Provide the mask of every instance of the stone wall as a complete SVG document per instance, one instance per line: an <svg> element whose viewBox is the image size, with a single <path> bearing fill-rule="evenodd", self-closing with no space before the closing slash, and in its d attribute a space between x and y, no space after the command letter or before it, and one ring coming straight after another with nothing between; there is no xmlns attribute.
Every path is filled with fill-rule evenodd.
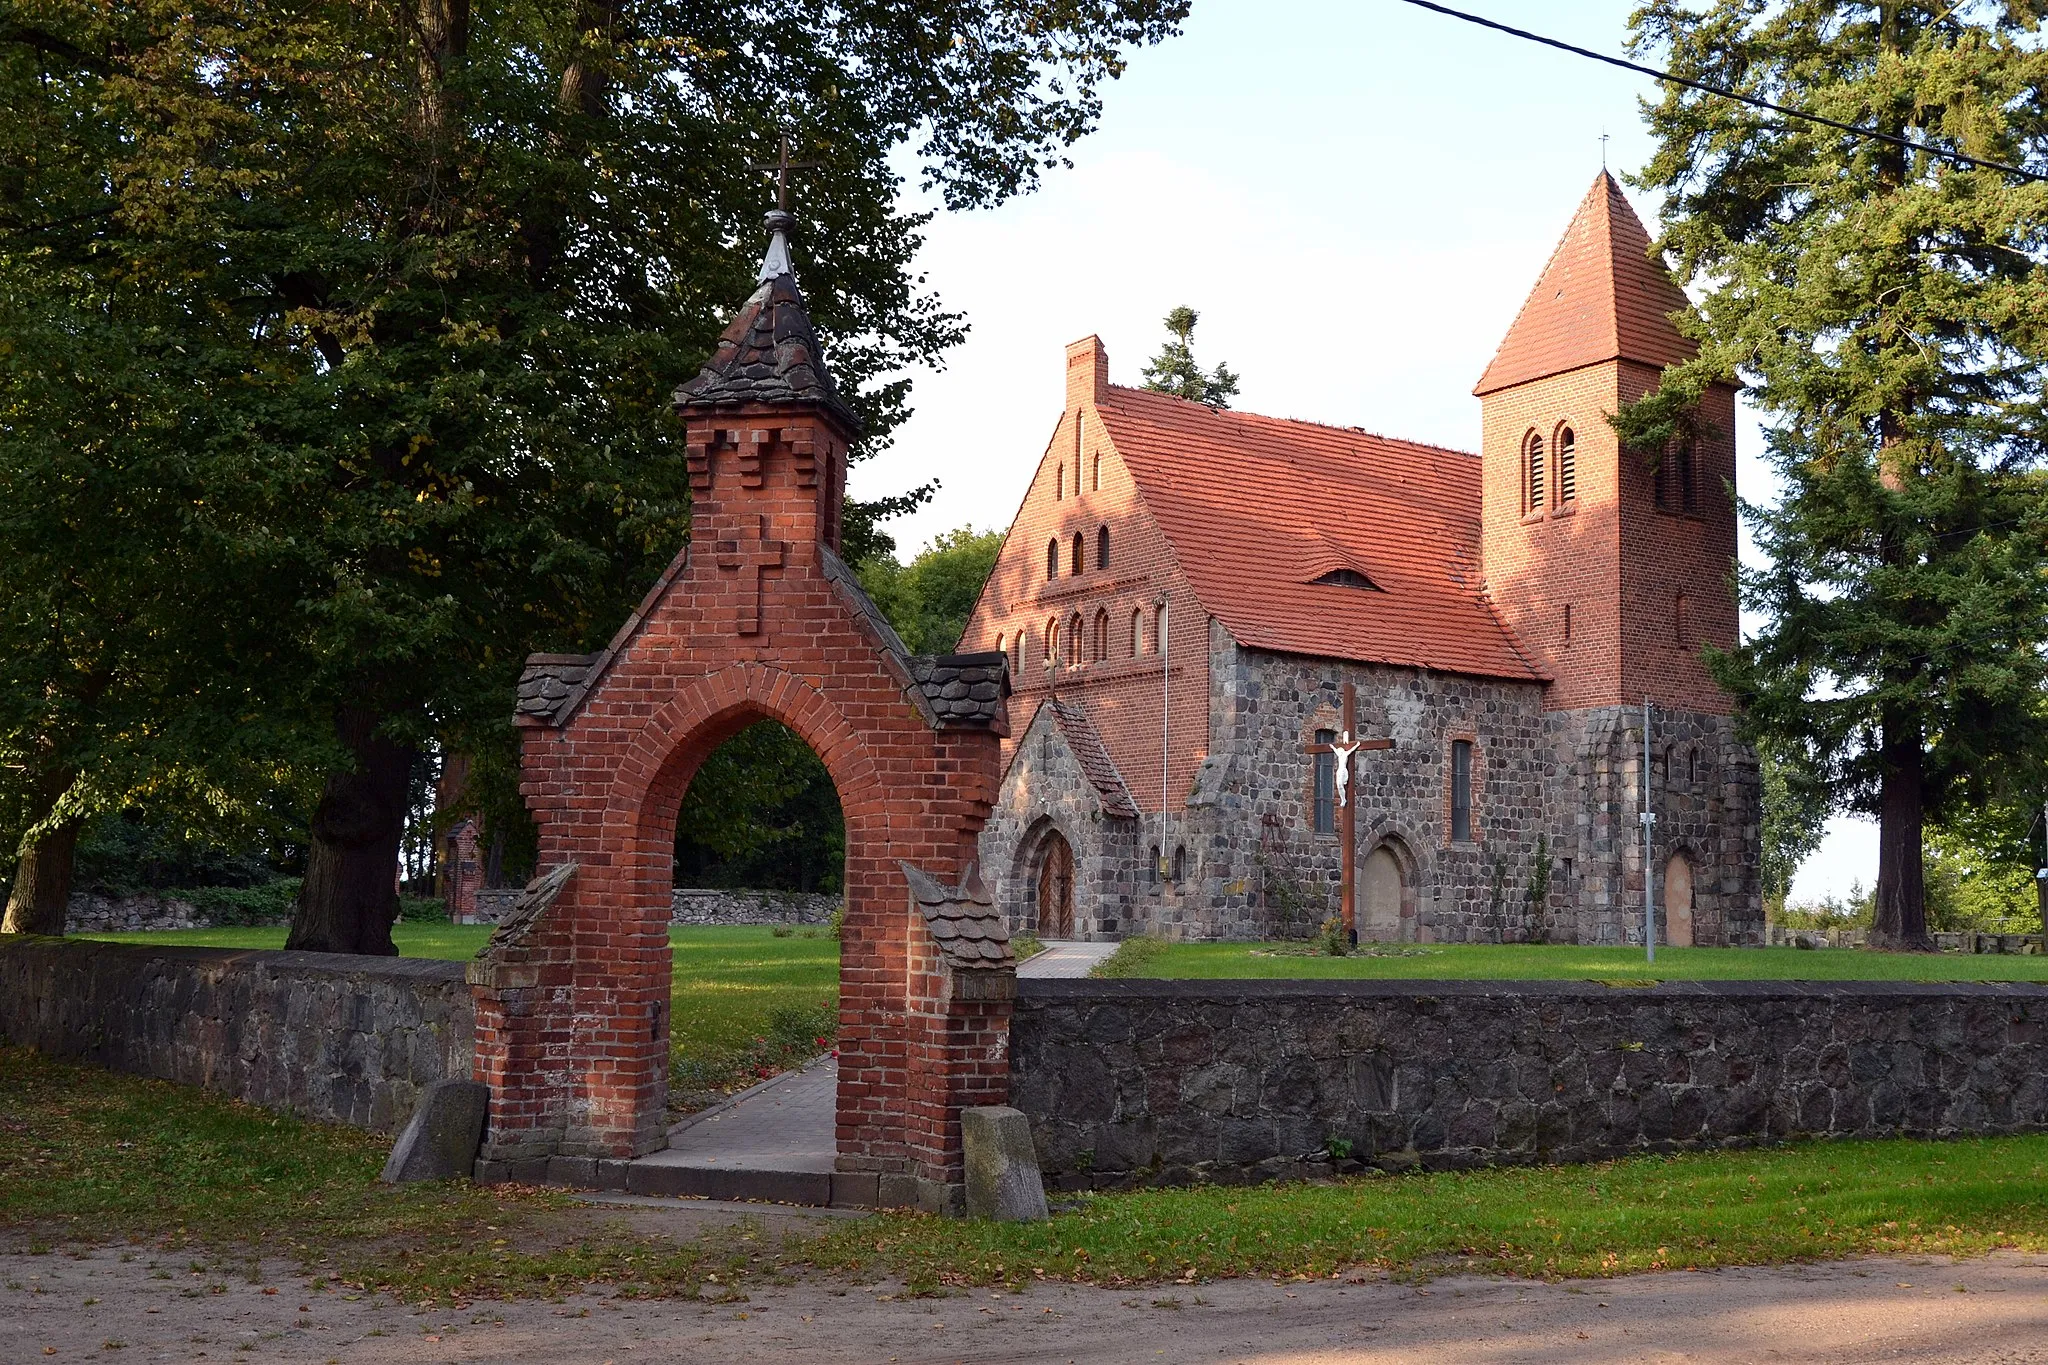
<svg viewBox="0 0 2048 1365"><path fill-rule="evenodd" d="M310 953L137 945L8 936L0 939L0 1040L118 1070L196 1085L245 1101L292 1110L309 1118L389 1131L405 1123L422 1088L438 1080L470 1077L474 1014L462 962Z"/></svg>
<svg viewBox="0 0 2048 1365"><path fill-rule="evenodd" d="M673 893L671 923L682 925L823 925L843 902L837 894L783 892L779 891L676 888ZM470 923L495 924L519 897L519 889L485 889L474 892L475 914Z"/></svg>
<svg viewBox="0 0 2048 1365"><path fill-rule="evenodd" d="M189 901L147 893L117 896L94 893L74 893L69 899L66 918L66 932L74 934L107 932L175 930L209 926L212 919Z"/></svg>
<svg viewBox="0 0 2048 1365"><path fill-rule="evenodd" d="M1668 982L1653 988L1616 988L1586 982L1038 980L1021 980L1012 1033L1012 1102L1029 1116L1047 1178L1061 1189L1262 1178L1371 1166L1389 1170L1569 1161L1810 1137L1955 1136L2048 1130L2048 986L2011 983L1800 982ZM1330 1139L1349 1145L1346 1162L1328 1158Z"/></svg>

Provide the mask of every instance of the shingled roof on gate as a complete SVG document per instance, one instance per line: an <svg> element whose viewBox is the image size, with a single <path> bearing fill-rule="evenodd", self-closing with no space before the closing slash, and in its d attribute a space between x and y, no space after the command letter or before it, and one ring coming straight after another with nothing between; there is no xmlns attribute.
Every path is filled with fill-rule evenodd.
<svg viewBox="0 0 2048 1365"><path fill-rule="evenodd" d="M941 728L989 728L1003 713L1003 702L1009 691L1006 654L997 652L909 657L907 663L911 676L924 695Z"/></svg>
<svg viewBox="0 0 2048 1365"><path fill-rule="evenodd" d="M787 237L795 224L794 216L778 208L766 216L772 238L761 268L759 286L730 323L698 375L675 391L675 407L684 412L757 405L808 405L823 408L837 419L849 435L858 435L862 425L839 397L791 265Z"/></svg>
<svg viewBox="0 0 2048 1365"><path fill-rule="evenodd" d="M957 969L985 970L1014 967L1015 961L1008 925L972 864L959 887L949 887L907 862L901 862L913 897L947 963Z"/></svg>
<svg viewBox="0 0 2048 1365"><path fill-rule="evenodd" d="M593 669L607 653L590 654L534 654L529 656L518 683L515 716L537 718L551 725L561 724L567 709L581 696Z"/></svg>

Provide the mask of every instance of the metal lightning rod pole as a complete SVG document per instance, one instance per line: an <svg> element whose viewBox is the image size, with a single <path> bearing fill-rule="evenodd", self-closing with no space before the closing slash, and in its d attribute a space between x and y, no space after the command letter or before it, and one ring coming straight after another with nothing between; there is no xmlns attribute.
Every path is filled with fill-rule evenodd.
<svg viewBox="0 0 2048 1365"><path fill-rule="evenodd" d="M1643 705L1643 758L1640 781L1642 798L1643 866L1645 886L1645 916L1644 920L1646 961L1655 964L1655 882L1652 861L1653 830L1656 818L1651 808L1651 702L1646 696Z"/></svg>
<svg viewBox="0 0 2048 1365"><path fill-rule="evenodd" d="M1167 595L1162 593L1157 600L1158 610L1158 643L1162 665L1162 744L1161 841L1158 858L1158 877L1162 884L1166 881L1170 863L1170 828L1168 822L1168 803L1170 760L1170 653L1169 644L1170 604Z"/></svg>

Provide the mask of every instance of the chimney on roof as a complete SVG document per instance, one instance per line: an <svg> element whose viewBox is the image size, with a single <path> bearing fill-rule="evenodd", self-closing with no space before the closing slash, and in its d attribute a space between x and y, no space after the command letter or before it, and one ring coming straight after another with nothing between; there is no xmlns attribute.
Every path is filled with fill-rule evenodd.
<svg viewBox="0 0 2048 1365"><path fill-rule="evenodd" d="M1106 351L1099 337L1092 335L1066 346L1066 410L1073 411L1085 406L1093 406L1105 398L1108 385L1108 365Z"/></svg>

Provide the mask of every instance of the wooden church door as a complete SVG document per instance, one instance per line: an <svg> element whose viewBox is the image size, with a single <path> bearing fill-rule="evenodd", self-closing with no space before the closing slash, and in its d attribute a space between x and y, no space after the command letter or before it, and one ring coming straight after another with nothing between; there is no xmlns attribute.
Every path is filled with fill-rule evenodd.
<svg viewBox="0 0 2048 1365"><path fill-rule="evenodd" d="M1070 845L1058 831L1048 831L1041 854L1038 887L1038 936L1047 939L1071 938L1073 932L1074 911L1073 896L1074 859Z"/></svg>

